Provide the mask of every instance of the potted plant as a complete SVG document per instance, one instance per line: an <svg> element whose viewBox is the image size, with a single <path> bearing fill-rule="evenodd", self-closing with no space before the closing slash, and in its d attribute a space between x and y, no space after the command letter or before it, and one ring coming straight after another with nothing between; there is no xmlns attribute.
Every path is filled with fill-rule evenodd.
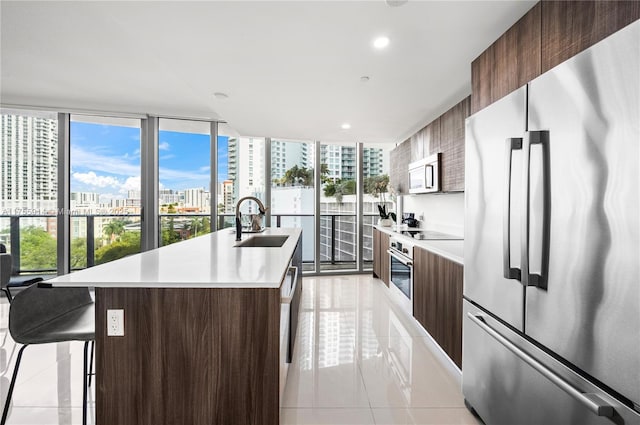
<svg viewBox="0 0 640 425"><path fill-rule="evenodd" d="M394 212L387 212L386 207L386 205L379 205L376 207L378 207L380 218L378 221L378 225L380 226L389 227L396 221L396 216Z"/></svg>

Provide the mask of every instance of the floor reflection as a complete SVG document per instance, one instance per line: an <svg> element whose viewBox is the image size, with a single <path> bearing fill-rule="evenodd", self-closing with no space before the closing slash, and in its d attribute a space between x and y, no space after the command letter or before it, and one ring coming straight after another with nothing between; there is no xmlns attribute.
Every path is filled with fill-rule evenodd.
<svg viewBox="0 0 640 425"><path fill-rule="evenodd" d="M475 419L465 410L458 383L432 352L424 332L415 321L394 305L387 296L385 284L367 275L340 276L304 278L298 335L282 404L281 424L424 424L428 423L475 424ZM33 346L26 349L14 395L14 403L7 424L53 425L82 423L82 368L83 344L78 342ZM0 347L0 368L1 402L3 406L17 352L15 344L7 334L8 305L3 298L0 302L0 338L5 341ZM92 388L89 405L90 419L95 415L94 392Z"/></svg>

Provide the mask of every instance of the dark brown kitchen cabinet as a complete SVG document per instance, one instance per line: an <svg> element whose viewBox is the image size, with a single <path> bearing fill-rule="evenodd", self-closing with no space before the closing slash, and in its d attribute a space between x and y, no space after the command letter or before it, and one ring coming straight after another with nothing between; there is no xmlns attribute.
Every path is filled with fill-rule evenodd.
<svg viewBox="0 0 640 425"><path fill-rule="evenodd" d="M390 161L389 184L396 192L405 194L408 193L408 165L411 161L411 139L408 139L394 148L390 153Z"/></svg>
<svg viewBox="0 0 640 425"><path fill-rule="evenodd" d="M461 368L462 354L462 308L463 266L419 247L414 247L414 317L444 350L460 369Z"/></svg>
<svg viewBox="0 0 640 425"><path fill-rule="evenodd" d="M470 97L467 97L442 115L440 118L440 137L439 150L441 153L441 189L443 192L464 191L464 171L465 139L465 119L469 116L470 108Z"/></svg>
<svg viewBox="0 0 640 425"><path fill-rule="evenodd" d="M541 70L540 61L540 33L541 5L538 3L479 56L471 63L472 92L471 113L475 113L523 85L540 74Z"/></svg>
<svg viewBox="0 0 640 425"><path fill-rule="evenodd" d="M373 272L374 276L380 278L388 287L389 283L389 257L387 251L389 244L389 235L375 228L373 230Z"/></svg>
<svg viewBox="0 0 640 425"><path fill-rule="evenodd" d="M538 3L473 61L471 65L472 94L471 105L471 114L480 110L529 82L538 76L640 18L640 1L587 0L583 1L566 1L544 0Z"/></svg>
<svg viewBox="0 0 640 425"><path fill-rule="evenodd" d="M587 1L550 1L544 0L542 4L542 48L541 52L542 72L545 72L640 18L640 2L636 0L632 1L613 1L609 0Z"/></svg>

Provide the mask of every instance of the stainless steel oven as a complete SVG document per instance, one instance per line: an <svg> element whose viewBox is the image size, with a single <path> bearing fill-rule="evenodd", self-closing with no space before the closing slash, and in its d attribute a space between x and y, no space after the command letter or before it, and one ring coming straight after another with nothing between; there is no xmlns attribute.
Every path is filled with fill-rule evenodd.
<svg viewBox="0 0 640 425"><path fill-rule="evenodd" d="M396 300L400 306L410 314L413 315L413 245L407 243L391 237L388 251L390 260L390 283L389 288L392 295Z"/></svg>

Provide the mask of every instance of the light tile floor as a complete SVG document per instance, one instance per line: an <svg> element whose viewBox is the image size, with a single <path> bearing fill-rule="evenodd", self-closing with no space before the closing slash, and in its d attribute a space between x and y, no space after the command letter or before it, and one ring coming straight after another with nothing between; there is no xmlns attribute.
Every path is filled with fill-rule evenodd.
<svg viewBox="0 0 640 425"><path fill-rule="evenodd" d="M305 278L296 345L282 403L281 424L479 424L465 407L460 388L460 375L456 376L446 364L423 329L387 296L387 289L382 282L368 275Z"/></svg>
<svg viewBox="0 0 640 425"><path fill-rule="evenodd" d="M475 418L465 409L458 378L446 367L421 328L389 299L384 283L367 275L305 277L296 346L282 403L281 424L332 424L478 424ZM82 343L61 343L28 347L25 351L7 425L18 425L82 424ZM0 347L0 410L4 405L18 348L7 333L9 303L3 298L0 302L0 342L4 341ZM91 425L95 407L92 390L89 407Z"/></svg>

